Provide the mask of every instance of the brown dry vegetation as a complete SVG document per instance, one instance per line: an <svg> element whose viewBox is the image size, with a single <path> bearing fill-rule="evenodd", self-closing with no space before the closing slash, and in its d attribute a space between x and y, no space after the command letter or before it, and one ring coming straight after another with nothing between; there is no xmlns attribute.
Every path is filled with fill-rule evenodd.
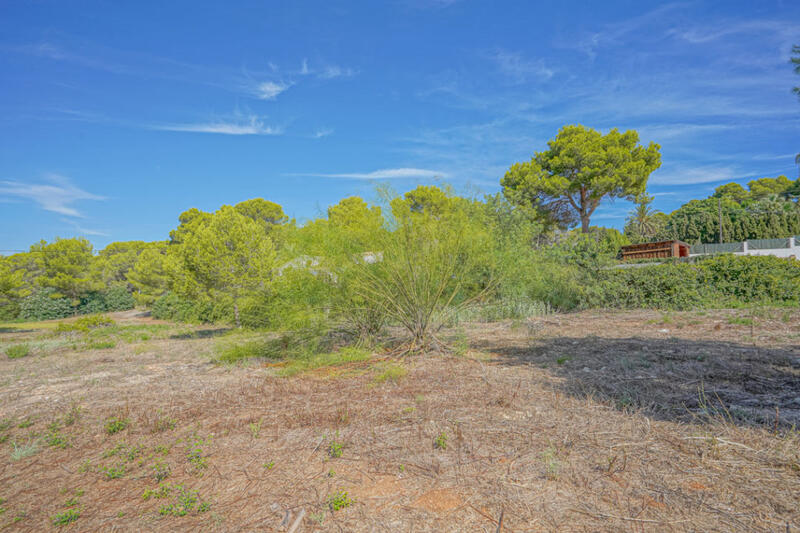
<svg viewBox="0 0 800 533"><path fill-rule="evenodd" d="M71 507L80 514L63 531L286 531L303 509L298 531L496 531L502 513L502 531L794 531L800 528L800 437L790 425L800 422L800 312L768 310L699 313L595 312L549 316L524 323L475 324L453 334L469 340L470 349L461 355L408 357L394 362L378 354L374 360L321 369L289 378L276 377L274 364L253 361L237 367L212 363L217 330L173 327L148 340L129 339L109 349L88 349L38 340L54 336L37 330L0 329L0 344L31 341L34 354L18 359L0 358L0 496L0 530L54 531L53 517ZM144 491L158 489L155 471L170 471L163 484L180 485L210 505L204 512L162 516L159 510L178 503L175 488L167 498L143 498ZM109 416L129 420L129 426L111 435L104 427ZM11 460L14 447L37 441L37 453ZM332 512L329 500L344 491L352 505ZM392 379L376 379L391 363L406 368ZM65 437L68 447L48 446L54 434ZM433 445L444 434L446 447Z"/></svg>

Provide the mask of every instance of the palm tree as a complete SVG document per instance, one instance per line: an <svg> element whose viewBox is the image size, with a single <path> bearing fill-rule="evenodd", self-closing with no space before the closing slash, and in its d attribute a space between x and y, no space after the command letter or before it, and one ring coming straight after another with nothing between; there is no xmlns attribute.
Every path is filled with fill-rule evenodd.
<svg viewBox="0 0 800 533"><path fill-rule="evenodd" d="M637 196L635 203L635 208L630 211L626 226L631 228L633 234L642 240L647 240L652 237L658 228L655 216L657 212L651 205L653 201L653 197L644 193Z"/></svg>

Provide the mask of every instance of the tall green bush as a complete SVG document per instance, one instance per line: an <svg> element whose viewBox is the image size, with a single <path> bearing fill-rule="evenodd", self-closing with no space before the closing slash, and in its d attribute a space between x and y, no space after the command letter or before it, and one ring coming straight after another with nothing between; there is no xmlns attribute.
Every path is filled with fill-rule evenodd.
<svg viewBox="0 0 800 533"><path fill-rule="evenodd" d="M44 288L23 299L20 305L20 317L27 320L47 320L64 318L73 314L73 309L69 299L55 296L56 290L52 288Z"/></svg>

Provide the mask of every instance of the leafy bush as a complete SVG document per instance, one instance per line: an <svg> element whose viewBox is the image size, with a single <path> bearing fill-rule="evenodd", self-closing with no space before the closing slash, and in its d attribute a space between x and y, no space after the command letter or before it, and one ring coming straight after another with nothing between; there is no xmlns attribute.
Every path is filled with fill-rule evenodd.
<svg viewBox="0 0 800 533"><path fill-rule="evenodd" d="M122 311L132 309L135 305L135 301L132 294L123 285L110 288L104 292L103 297L105 305L105 311L111 312L116 311Z"/></svg>
<svg viewBox="0 0 800 533"><path fill-rule="evenodd" d="M231 322L233 318L233 305L229 298L221 298L214 300L207 298L199 298L195 300L190 300L182 298L175 293L167 292L156 300L151 311L154 318L181 322L198 323Z"/></svg>
<svg viewBox="0 0 800 533"><path fill-rule="evenodd" d="M77 314L86 314L101 313L107 311L105 300L101 292L92 292L85 295L80 299L80 303L77 308Z"/></svg>
<svg viewBox="0 0 800 533"><path fill-rule="evenodd" d="M20 315L22 319L31 320L48 320L64 318L73 314L73 309L68 299L54 296L56 291L52 288L45 288L23 299L20 305L21 311Z"/></svg>
<svg viewBox="0 0 800 533"><path fill-rule="evenodd" d="M655 263L645 267L608 270L602 272L592 290L588 292L582 306L590 307L689 309L694 308L744 305L751 303L793 304L800 302L800 262L769 256L739 256L727 254L699 259L693 263L681 262Z"/></svg>

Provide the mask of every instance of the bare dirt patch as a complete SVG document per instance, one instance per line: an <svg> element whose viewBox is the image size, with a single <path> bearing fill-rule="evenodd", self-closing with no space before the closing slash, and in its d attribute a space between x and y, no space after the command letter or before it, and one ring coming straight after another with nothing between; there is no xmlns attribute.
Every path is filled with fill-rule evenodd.
<svg viewBox="0 0 800 533"><path fill-rule="evenodd" d="M504 531L782 531L800 528L800 437L790 426L800 364L799 313L774 310L750 324L741 324L745 312L725 311L706 314L588 313L549 316L526 324L477 324L464 328L473 349L464 356L417 356L399 360L409 373L396 383L374 381L379 370L354 362L357 372L318 372L277 378L274 365L254 361L242 366L221 366L211 363L216 333L193 333L185 328L157 339L125 343L103 350L73 351L68 348L15 360L0 359L0 509L0 528L24 531L52 530L54 519L70 520L64 529L134 531L286 531L303 509L300 531L495 531L502 511ZM702 386L714 409L691 404ZM433 443L445 434L445 448Z"/></svg>

